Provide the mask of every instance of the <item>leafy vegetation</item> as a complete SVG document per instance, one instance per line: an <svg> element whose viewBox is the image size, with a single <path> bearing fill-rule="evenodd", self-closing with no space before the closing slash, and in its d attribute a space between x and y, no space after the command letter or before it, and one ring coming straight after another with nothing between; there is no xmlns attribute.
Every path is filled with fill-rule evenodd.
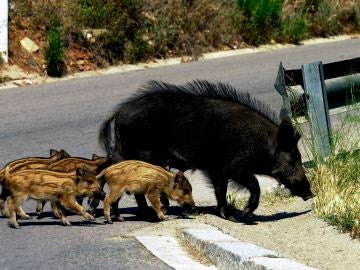
<svg viewBox="0 0 360 270"><path fill-rule="evenodd" d="M47 73L49 76L58 77L62 76L65 72L64 55L64 50L61 38L61 36L59 28L53 28L49 30L47 38L48 38L48 47L47 47L45 56Z"/></svg>
<svg viewBox="0 0 360 270"><path fill-rule="evenodd" d="M15 8L10 11L11 24L19 28L26 28L32 35L55 36L52 29L59 24L61 29L56 34L60 34L64 49L63 57L67 68L71 70L67 52L75 49L84 52L95 65L100 67L120 63L132 63L149 59L188 55L193 59L197 59L204 52L258 45L273 41L280 42L289 42L297 44L306 38L318 36L326 36L344 33L353 33L360 30L360 2L356 0L307 0L303 1L295 0L239 0L235 1L221 0L175 0L166 2L155 0L93 0L63 0L59 1L47 0L34 1L30 0L13 0ZM106 30L99 35L90 39L86 38L83 29L102 29Z"/></svg>

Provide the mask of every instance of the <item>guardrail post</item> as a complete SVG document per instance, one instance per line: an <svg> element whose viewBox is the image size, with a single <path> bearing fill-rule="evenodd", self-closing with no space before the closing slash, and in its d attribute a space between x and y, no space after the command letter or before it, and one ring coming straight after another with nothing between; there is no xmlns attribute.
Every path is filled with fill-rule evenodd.
<svg viewBox="0 0 360 270"><path fill-rule="evenodd" d="M9 62L8 61L8 6L8 0L1 0L0 3L0 56L5 63Z"/></svg>
<svg viewBox="0 0 360 270"><path fill-rule="evenodd" d="M326 91L325 87L324 76L321 62L314 62L316 63L306 64L302 65L302 71L304 83L304 89L307 96L307 101L308 115L311 128L311 134L313 139L315 143L316 151L320 158L322 159L331 154L331 149L330 145L331 141L331 126L328 107Z"/></svg>

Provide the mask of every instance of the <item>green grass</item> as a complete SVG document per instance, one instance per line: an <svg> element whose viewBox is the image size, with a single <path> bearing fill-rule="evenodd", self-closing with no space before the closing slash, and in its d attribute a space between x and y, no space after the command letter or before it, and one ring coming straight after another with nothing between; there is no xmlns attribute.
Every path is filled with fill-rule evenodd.
<svg viewBox="0 0 360 270"><path fill-rule="evenodd" d="M46 50L46 54L45 56L47 73L49 76L56 77L60 77L65 73L64 54L64 48L61 36L60 28L52 28L48 33L48 46Z"/></svg>

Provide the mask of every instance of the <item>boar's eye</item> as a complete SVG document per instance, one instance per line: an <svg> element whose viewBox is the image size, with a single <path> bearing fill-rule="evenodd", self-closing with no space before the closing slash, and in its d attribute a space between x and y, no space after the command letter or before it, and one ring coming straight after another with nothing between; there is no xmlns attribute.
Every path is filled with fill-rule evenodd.
<svg viewBox="0 0 360 270"><path fill-rule="evenodd" d="M87 180L85 181L89 184L92 184L93 182L93 180Z"/></svg>
<svg viewBox="0 0 360 270"><path fill-rule="evenodd" d="M190 192L190 190L188 189L184 189L183 192L184 195L188 195Z"/></svg>

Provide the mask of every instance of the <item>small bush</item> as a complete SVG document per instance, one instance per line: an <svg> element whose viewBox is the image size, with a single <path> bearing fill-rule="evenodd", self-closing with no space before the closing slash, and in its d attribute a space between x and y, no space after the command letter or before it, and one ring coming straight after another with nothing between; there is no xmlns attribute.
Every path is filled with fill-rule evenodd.
<svg viewBox="0 0 360 270"><path fill-rule="evenodd" d="M304 17L300 16L296 14L284 19L284 40L291 43L298 44L299 44L300 41L305 39L307 35L308 32L307 23Z"/></svg>
<svg viewBox="0 0 360 270"><path fill-rule="evenodd" d="M272 39L277 39L281 32L281 24L282 4L282 0L264 0L260 1L254 0L237 0L238 6L244 17L241 27L241 32L245 42L255 45L268 42Z"/></svg>
<svg viewBox="0 0 360 270"><path fill-rule="evenodd" d="M65 72L64 55L64 49L63 44L61 38L61 34L59 28L54 28L50 29L47 35L48 45L45 55L47 73L49 76L58 77L62 76Z"/></svg>

